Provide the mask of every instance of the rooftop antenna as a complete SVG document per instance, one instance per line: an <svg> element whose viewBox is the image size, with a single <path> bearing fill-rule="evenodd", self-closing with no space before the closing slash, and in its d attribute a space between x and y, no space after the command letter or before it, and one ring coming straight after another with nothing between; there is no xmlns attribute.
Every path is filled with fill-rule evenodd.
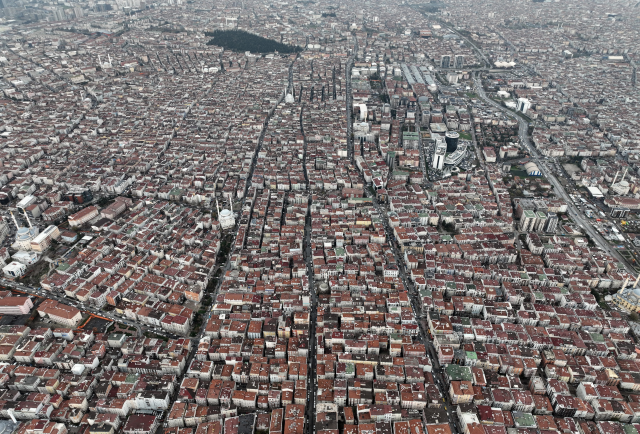
<svg viewBox="0 0 640 434"><path fill-rule="evenodd" d="M26 212L26 211L23 207L23 212L27 220L29 227L32 228L32 226L30 222L30 220L27 213Z"/></svg>
<svg viewBox="0 0 640 434"><path fill-rule="evenodd" d="M15 217L12 212L11 210L10 213L14 222L14 223L16 227L16 229L18 229L19 231L20 228Z"/></svg>

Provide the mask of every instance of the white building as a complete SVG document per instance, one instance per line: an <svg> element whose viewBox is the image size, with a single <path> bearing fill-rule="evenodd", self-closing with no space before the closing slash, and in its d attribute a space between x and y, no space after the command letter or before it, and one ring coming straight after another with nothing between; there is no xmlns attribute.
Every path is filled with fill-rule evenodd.
<svg viewBox="0 0 640 434"><path fill-rule="evenodd" d="M31 250L31 242L37 237L39 230L36 228L32 228L20 227L17 232L15 242L12 244L12 248L19 250Z"/></svg>
<svg viewBox="0 0 640 434"><path fill-rule="evenodd" d="M226 209L219 211L219 206L218 208L218 218L220 225L223 230L226 229L233 228L235 225L235 218L232 212ZM217 201L216 204L217 206Z"/></svg>
<svg viewBox="0 0 640 434"><path fill-rule="evenodd" d="M28 206L36 202L37 198L35 196L31 195L27 195L21 200L20 200L16 206L18 209L22 209L24 213L24 211Z"/></svg>
<svg viewBox="0 0 640 434"><path fill-rule="evenodd" d="M147 391L143 392L137 393L135 397L130 397L128 400L133 408L139 410L143 410L160 411L169 409L170 398L169 393L160 391Z"/></svg>
<svg viewBox="0 0 640 434"><path fill-rule="evenodd" d="M522 215L520 219L519 228L521 232L527 232L535 227L537 216L533 210L524 210Z"/></svg>
<svg viewBox="0 0 640 434"><path fill-rule="evenodd" d="M32 227L30 221L26 215L29 227L23 227L19 226L17 221L15 217L11 211L11 215L14 221L17 231L15 240L11 247L16 250L31 250L31 241L36 238L39 233L39 229L36 227Z"/></svg>
<svg viewBox="0 0 640 434"><path fill-rule="evenodd" d="M21 277L25 274L27 269L26 265L16 261L11 262L11 263L4 267L2 271L7 278L13 279Z"/></svg>
<svg viewBox="0 0 640 434"><path fill-rule="evenodd" d="M21 250L12 256L12 259L21 263L27 266L34 264L38 261L39 257L37 253L30 251Z"/></svg>
<svg viewBox="0 0 640 434"><path fill-rule="evenodd" d="M385 266L383 271L384 277L398 277L399 271L398 267L394 264L390 264Z"/></svg>
<svg viewBox="0 0 640 434"><path fill-rule="evenodd" d="M455 166L461 163L465 156L467 151L467 147L465 143L463 143L457 146L459 147L454 152L448 155L445 159L444 164Z"/></svg>
<svg viewBox="0 0 640 434"><path fill-rule="evenodd" d="M530 161L530 162L525 163L524 168L528 176L542 176L541 172L539 168L535 163Z"/></svg>
<svg viewBox="0 0 640 434"><path fill-rule="evenodd" d="M359 107L360 111L360 121L366 121L368 113L367 106L366 104L354 104L354 109L357 105ZM367 133L368 131L368 124L366 124L367 126Z"/></svg>
<svg viewBox="0 0 640 434"><path fill-rule="evenodd" d="M434 151L432 167L435 169L442 170L444 166L444 162L446 153L446 142L443 140L436 140L435 151Z"/></svg>
<svg viewBox="0 0 640 434"><path fill-rule="evenodd" d="M82 375L86 368L85 368L84 364L83 364L77 363L79 364L74 364L74 365L71 370L74 375Z"/></svg>
<svg viewBox="0 0 640 434"><path fill-rule="evenodd" d="M630 185L628 181L624 180L621 181L613 185L612 184L611 189L615 194L620 195L626 195L629 193L630 189Z"/></svg>
<svg viewBox="0 0 640 434"><path fill-rule="evenodd" d="M527 111L531 106L531 104L529 100L525 98L518 98L517 106L517 110L523 112L521 113L526 113Z"/></svg>

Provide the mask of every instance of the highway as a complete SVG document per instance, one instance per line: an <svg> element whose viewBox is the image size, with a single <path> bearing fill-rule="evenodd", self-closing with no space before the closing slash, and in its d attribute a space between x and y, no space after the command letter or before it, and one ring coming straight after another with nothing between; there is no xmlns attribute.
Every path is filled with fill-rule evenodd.
<svg viewBox="0 0 640 434"><path fill-rule="evenodd" d="M441 21L441 23L465 41L476 53L481 59L485 62L486 68L479 68L475 70L485 70L490 69L491 63L489 59L485 55L482 50L481 50L469 39L457 31L451 26Z"/></svg>
<svg viewBox="0 0 640 434"><path fill-rule="evenodd" d="M577 224L583 229L600 248L620 262L625 268L627 272L636 275L635 269L623 258L621 254L610 245L591 224L589 220L578 210L570 197L555 175L532 144L529 137L528 132L529 123L524 119L486 96L481 82L478 77L478 74L474 74L474 88L478 96L486 103L501 111L511 118L515 118L519 124L519 136L520 140L530 153L531 159L538 166L544 177L553 185L555 194L561 199L567 203L568 210L568 214L573 220Z"/></svg>

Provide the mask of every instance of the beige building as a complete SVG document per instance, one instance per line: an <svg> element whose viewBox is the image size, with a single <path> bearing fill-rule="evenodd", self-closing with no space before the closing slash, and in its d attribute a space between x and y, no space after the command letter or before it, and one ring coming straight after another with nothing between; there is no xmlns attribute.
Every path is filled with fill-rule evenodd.
<svg viewBox="0 0 640 434"><path fill-rule="evenodd" d="M39 305L37 310L41 317L47 316L55 322L72 328L76 328L82 318L81 311L73 307L48 299Z"/></svg>
<svg viewBox="0 0 640 434"><path fill-rule="evenodd" d="M69 216L68 220L70 227L75 227L80 226L98 216L98 208L94 206L90 206L86 208L70 216Z"/></svg>
<svg viewBox="0 0 640 434"><path fill-rule="evenodd" d="M640 312L640 287L635 288L629 288L623 289L614 295L612 299L612 303L624 309L635 312Z"/></svg>
<svg viewBox="0 0 640 434"><path fill-rule="evenodd" d="M36 252L43 252L49 248L53 240L57 240L60 236L60 232L57 226L53 225L50 225L41 233L32 240L30 244L32 250Z"/></svg>

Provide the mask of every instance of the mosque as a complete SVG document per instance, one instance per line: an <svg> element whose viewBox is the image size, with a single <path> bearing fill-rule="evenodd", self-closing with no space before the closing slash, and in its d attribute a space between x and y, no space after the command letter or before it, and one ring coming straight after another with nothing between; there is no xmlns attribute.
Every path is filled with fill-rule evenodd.
<svg viewBox="0 0 640 434"><path fill-rule="evenodd" d="M223 230L233 228L235 225L235 218L233 214L230 210L224 209L220 211L217 200L216 201L216 205L218 213L218 218L220 225Z"/></svg>
<svg viewBox="0 0 640 434"><path fill-rule="evenodd" d="M31 245L31 241L37 237L39 233L39 229L36 227L32 227L28 216L25 211L25 216L28 222L29 227L25 227L19 226L17 221L15 217L12 212L10 212L16 226L17 230L15 242L11 246L13 249L18 250L28 251L32 249Z"/></svg>
<svg viewBox="0 0 640 434"><path fill-rule="evenodd" d="M619 307L629 311L636 312L640 312L640 287L637 287L638 283L640 279L640 274L632 287L627 287L628 281L630 279L626 279L621 290L616 293L612 298L612 303Z"/></svg>

